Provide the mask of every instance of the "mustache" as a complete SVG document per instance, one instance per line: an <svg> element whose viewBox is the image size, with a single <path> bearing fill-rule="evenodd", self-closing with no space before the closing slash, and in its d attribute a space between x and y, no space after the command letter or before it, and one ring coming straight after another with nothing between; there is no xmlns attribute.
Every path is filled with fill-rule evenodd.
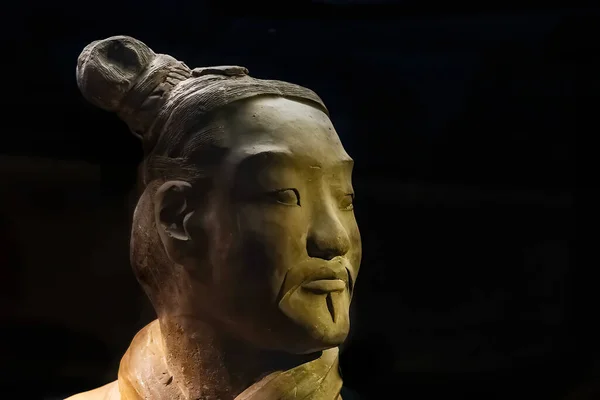
<svg viewBox="0 0 600 400"><path fill-rule="evenodd" d="M341 280L346 283L349 293L352 294L354 286L354 280L352 276L350 263L345 257L336 257L330 260L316 259L309 259L300 263L289 269L286 273L278 296L277 297L277 302L281 301L284 295L292 290L296 289L305 283L320 280Z"/></svg>

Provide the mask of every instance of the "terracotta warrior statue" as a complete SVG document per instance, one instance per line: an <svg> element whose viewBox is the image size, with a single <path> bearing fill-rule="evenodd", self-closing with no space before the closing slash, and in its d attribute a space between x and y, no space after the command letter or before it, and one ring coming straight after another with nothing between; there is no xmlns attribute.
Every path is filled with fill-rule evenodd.
<svg viewBox="0 0 600 400"><path fill-rule="evenodd" d="M339 400L342 383L338 363L339 346L349 334L349 308L361 260L361 241L353 210L352 161L342 145L321 99L311 90L290 83L252 78L243 66L220 66L192 69L169 55L157 54L140 41L127 36L116 36L88 44L78 59L77 82L85 98L102 109L116 113L142 141L145 156L139 171L143 191L134 212L131 239L131 262L136 275L152 303L158 318L137 334L122 359L117 380L98 389L75 395L69 399L244 400Z"/></svg>

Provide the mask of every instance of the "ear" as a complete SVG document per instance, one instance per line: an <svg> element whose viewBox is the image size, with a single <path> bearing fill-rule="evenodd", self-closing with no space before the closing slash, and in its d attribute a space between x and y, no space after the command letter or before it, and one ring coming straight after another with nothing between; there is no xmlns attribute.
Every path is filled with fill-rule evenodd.
<svg viewBox="0 0 600 400"><path fill-rule="evenodd" d="M157 229L170 259L178 253L178 247L191 240L189 233L186 227L187 222L193 214L194 210L190 200L191 198L192 187L190 183L182 181L168 181L160 186L157 190L154 197L154 214Z"/></svg>

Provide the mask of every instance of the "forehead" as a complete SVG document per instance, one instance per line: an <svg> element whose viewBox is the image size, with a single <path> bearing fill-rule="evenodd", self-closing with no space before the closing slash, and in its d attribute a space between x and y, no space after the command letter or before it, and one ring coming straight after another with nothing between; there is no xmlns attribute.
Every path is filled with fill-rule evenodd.
<svg viewBox="0 0 600 400"><path fill-rule="evenodd" d="M239 155L257 153L264 149L274 147L285 150L289 155L313 160L325 164L332 163L336 164L342 161L350 160L328 116L320 110L310 105L296 101L279 97L258 97L246 101L240 102L225 118L226 129L229 134L230 149Z"/></svg>

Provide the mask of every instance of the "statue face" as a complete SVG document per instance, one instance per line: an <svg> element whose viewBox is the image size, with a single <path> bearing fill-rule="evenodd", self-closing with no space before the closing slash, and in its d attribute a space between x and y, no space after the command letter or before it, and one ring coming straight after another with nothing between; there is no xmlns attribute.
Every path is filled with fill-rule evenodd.
<svg viewBox="0 0 600 400"><path fill-rule="evenodd" d="M186 222L192 244L203 238L205 244L198 247L194 268L204 271L193 285L197 285L190 296L198 296L194 307L234 335L261 348L300 353L307 353L339 345L345 340L349 330L349 306L361 259L361 239L353 211L352 160L345 151L329 118L321 111L309 105L282 98L258 97L238 104L222 118L230 151L218 170L209 198Z"/></svg>

